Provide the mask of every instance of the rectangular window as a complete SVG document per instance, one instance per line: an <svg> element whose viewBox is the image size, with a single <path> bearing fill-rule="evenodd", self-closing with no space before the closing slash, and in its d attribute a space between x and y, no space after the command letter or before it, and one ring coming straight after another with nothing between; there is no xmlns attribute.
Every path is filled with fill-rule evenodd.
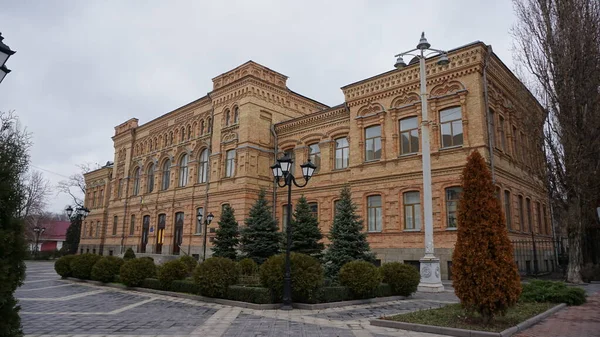
<svg viewBox="0 0 600 337"><path fill-rule="evenodd" d="M505 123L504 118L501 116L499 116L499 123L498 127L500 147L502 150L502 151L506 152L506 141L504 125Z"/></svg>
<svg viewBox="0 0 600 337"><path fill-rule="evenodd" d="M403 194L404 210L404 217L405 229L410 230L420 230L421 226L421 213L420 194L417 190L413 192L407 192Z"/></svg>
<svg viewBox="0 0 600 337"><path fill-rule="evenodd" d="M114 216L113 221L112 235L116 235L117 233L118 220L118 216Z"/></svg>
<svg viewBox="0 0 600 337"><path fill-rule="evenodd" d="M367 208L368 230L370 232L382 232L382 212L381 195L376 195L374 196L369 196L367 199Z"/></svg>
<svg viewBox="0 0 600 337"><path fill-rule="evenodd" d="M538 202L536 202L537 221L536 228L537 233L543 233L542 222L541 204Z"/></svg>
<svg viewBox="0 0 600 337"><path fill-rule="evenodd" d="M463 144L462 112L460 107L454 107L440 111L441 135L442 139L442 148L455 146L459 146Z"/></svg>
<svg viewBox="0 0 600 337"><path fill-rule="evenodd" d="M202 232L203 224L206 219L205 219L203 215L202 220L203 221L198 221L198 218L196 218L196 229L195 233L197 234L201 234ZM197 208L196 215L202 214L202 215L204 214L203 209L204 208Z"/></svg>
<svg viewBox="0 0 600 337"><path fill-rule="evenodd" d="M532 215L531 200L528 198L526 198L526 205L527 219L527 223L529 231L532 232L533 230L532 225L533 227L532 220Z"/></svg>
<svg viewBox="0 0 600 337"><path fill-rule="evenodd" d="M336 144L335 143L336 148L335 157L335 169L343 169L349 167L349 144L347 138L340 138L335 140Z"/></svg>
<svg viewBox="0 0 600 337"><path fill-rule="evenodd" d="M92 207L95 207L96 205L96 191L93 192L92 201Z"/></svg>
<svg viewBox="0 0 600 337"><path fill-rule="evenodd" d="M198 172L198 182L201 183L205 183L207 179L208 169L208 149L206 149L201 152L200 157Z"/></svg>
<svg viewBox="0 0 600 337"><path fill-rule="evenodd" d="M226 152L226 172L225 176L228 177L233 177L235 173L235 150L230 150Z"/></svg>
<svg viewBox="0 0 600 337"><path fill-rule="evenodd" d="M508 191L504 191L504 206L506 222L506 225L509 230L511 229L511 199L510 192Z"/></svg>
<svg viewBox="0 0 600 337"><path fill-rule="evenodd" d="M102 190L100 190L99 202L99 206L103 206L104 200L104 191Z"/></svg>
<svg viewBox="0 0 600 337"><path fill-rule="evenodd" d="M546 205L543 205L543 215L542 213L543 226L546 234L548 235L553 234L549 225L549 221L547 221L547 210Z"/></svg>
<svg viewBox="0 0 600 337"><path fill-rule="evenodd" d="M318 144L313 144L309 145L309 158L313 164L317 166L317 168L314 173L318 172L321 165L321 157L320 148Z"/></svg>
<svg viewBox="0 0 600 337"><path fill-rule="evenodd" d="M418 153L419 149L418 120L417 117L411 117L400 120L400 142L401 154Z"/></svg>
<svg viewBox="0 0 600 337"><path fill-rule="evenodd" d="M523 232L525 231L524 216L524 212L523 197L519 195L518 197L519 217L519 221L520 231Z"/></svg>
<svg viewBox="0 0 600 337"><path fill-rule="evenodd" d="M381 126L377 125L378 126L373 126L365 129L365 161L370 161L379 160L381 157Z"/></svg>
<svg viewBox="0 0 600 337"><path fill-rule="evenodd" d="M446 188L446 202L447 224L447 228L457 228L457 214L458 204L460 197L461 192L462 194L462 187L452 187L450 188Z"/></svg>
<svg viewBox="0 0 600 337"><path fill-rule="evenodd" d="M131 221L129 230L129 234L130 236L134 235L135 231L135 215L131 215Z"/></svg>
<svg viewBox="0 0 600 337"><path fill-rule="evenodd" d="M308 203L309 208L312 214L315 218L316 219L318 219L318 203L314 202L316 203Z"/></svg>

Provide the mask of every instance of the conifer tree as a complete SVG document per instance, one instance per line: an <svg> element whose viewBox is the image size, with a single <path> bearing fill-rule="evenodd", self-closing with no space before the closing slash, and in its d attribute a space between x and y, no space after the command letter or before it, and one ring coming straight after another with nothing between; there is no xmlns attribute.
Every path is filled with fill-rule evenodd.
<svg viewBox="0 0 600 337"><path fill-rule="evenodd" d="M320 230L318 220L312 213L305 197L301 196L296 205L291 223L292 233L291 251L308 255L319 259L325 246L321 241L323 236Z"/></svg>
<svg viewBox="0 0 600 337"><path fill-rule="evenodd" d="M336 278L341 267L348 262L355 260L363 260L369 262L374 262L375 256L370 250L366 235L363 231L363 221L356 213L356 206L351 199L350 187L346 186L341 190L340 199L338 203L332 228L329 237L331 242L324 256L325 270L327 277L332 278Z"/></svg>
<svg viewBox="0 0 600 337"><path fill-rule="evenodd" d="M513 256L513 248L509 238L499 200L497 199L491 174L483 158L479 152L475 151L469 156L462 174L462 185L463 191L459 202L457 219L458 223L457 240L452 258L453 268L453 284L456 294L463 306L477 311L489 321L496 314L505 312L507 308L515 304L519 297L522 289L518 272Z"/></svg>
<svg viewBox="0 0 600 337"><path fill-rule="evenodd" d="M266 193L265 189L261 189L257 200L250 210L249 216L245 221L246 226L242 231L241 240L241 249L245 256L252 259L259 264L263 263L268 257L278 254L280 250L281 236L276 220L272 216L271 210L266 199Z"/></svg>
<svg viewBox="0 0 600 337"><path fill-rule="evenodd" d="M219 226L216 232L216 235L212 249L214 257L222 257L236 260L237 256L237 247L239 243L239 233L238 224L235 218L234 209L228 205L225 205L218 224Z"/></svg>

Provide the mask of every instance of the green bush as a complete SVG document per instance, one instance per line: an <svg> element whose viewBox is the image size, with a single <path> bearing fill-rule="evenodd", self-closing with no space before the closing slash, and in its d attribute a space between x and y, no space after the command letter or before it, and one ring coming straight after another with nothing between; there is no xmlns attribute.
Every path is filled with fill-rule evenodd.
<svg viewBox="0 0 600 337"><path fill-rule="evenodd" d="M170 290L176 292L194 294L200 294L200 292L199 288L193 281L185 280L174 280L171 284Z"/></svg>
<svg viewBox="0 0 600 337"><path fill-rule="evenodd" d="M568 305L580 305L586 302L586 297L585 292L583 289L575 287L568 287L564 282L558 282L539 280L532 280L531 282L523 286L523 291L520 298L521 302L540 302L565 303Z"/></svg>
<svg viewBox="0 0 600 337"><path fill-rule="evenodd" d="M118 257L112 256L106 256L97 261L93 267L91 272L91 276L92 280L100 281L104 283L114 282L115 276L119 274L120 269L124 262L124 260Z"/></svg>
<svg viewBox="0 0 600 337"><path fill-rule="evenodd" d="M377 288L375 292L375 297L387 297L396 295L393 293L392 288L389 284L385 283L380 283Z"/></svg>
<svg viewBox="0 0 600 337"><path fill-rule="evenodd" d="M258 266L254 260L249 258L244 258L238 262L238 267L241 275L246 276L250 276L256 274L258 270Z"/></svg>
<svg viewBox="0 0 600 337"><path fill-rule="evenodd" d="M199 286L200 292L203 296L222 298L226 296L229 286L235 284L238 280L238 270L235 262L229 259L220 257L211 257L198 265L194 273L194 281Z"/></svg>
<svg viewBox="0 0 600 337"><path fill-rule="evenodd" d="M157 290L163 290L163 289L159 280L154 278L146 278L141 282L140 286L144 288L152 289Z"/></svg>
<svg viewBox="0 0 600 337"><path fill-rule="evenodd" d="M163 289L170 289L171 283L175 280L183 280L188 274L188 267L185 263L180 260L173 260L167 262L160 266L158 268L157 276L162 285Z"/></svg>
<svg viewBox="0 0 600 337"><path fill-rule="evenodd" d="M155 259L149 256L145 256L140 258L141 259L145 259L151 261L152 263L156 262L153 260Z"/></svg>
<svg viewBox="0 0 600 337"><path fill-rule="evenodd" d="M192 275L191 274L194 270L198 264L197 260L191 256L187 255L185 255L178 259L186 265L188 273L188 274Z"/></svg>
<svg viewBox="0 0 600 337"><path fill-rule="evenodd" d="M417 288L420 281L420 272L413 266L396 262L391 262L389 263L384 263L379 269L383 279L382 281L390 285L393 295L408 296L417 291Z"/></svg>
<svg viewBox="0 0 600 337"><path fill-rule="evenodd" d="M587 263L581 270L581 274L583 282L600 281L600 264L595 265L591 263Z"/></svg>
<svg viewBox="0 0 600 337"><path fill-rule="evenodd" d="M340 284L349 288L355 298L367 298L375 296L375 291L381 282L381 276L376 267L372 264L368 262L360 260L356 260L345 264L340 270L339 277Z"/></svg>
<svg viewBox="0 0 600 337"><path fill-rule="evenodd" d="M268 304L273 303L270 290L268 288L260 287L247 287L235 285L229 287L228 292L227 298L231 300L240 301L259 304Z"/></svg>
<svg viewBox="0 0 600 337"><path fill-rule="evenodd" d="M77 255L65 255L57 260L54 265L55 271L63 278L69 277L72 276L72 272L70 266L70 264L76 256Z"/></svg>
<svg viewBox="0 0 600 337"><path fill-rule="evenodd" d="M317 289L323 285L323 270L318 260L308 255L297 253L291 253L290 259L291 265L292 299L298 302L303 302L310 301L315 297ZM280 254L269 258L260 268L260 276L261 284L271 290L273 298L277 300L281 300L283 296L283 289L285 266L285 254Z"/></svg>
<svg viewBox="0 0 600 337"><path fill-rule="evenodd" d="M155 277L156 273L156 267L152 261L148 259L144 258L135 259L131 259L127 261L121 266L119 275L121 282L130 287L136 287L142 285L142 284L146 278L151 278Z"/></svg>
<svg viewBox="0 0 600 337"><path fill-rule="evenodd" d="M135 253L133 252L132 248L128 248L125 253L123 258L124 260L128 260L135 259L136 257Z"/></svg>
<svg viewBox="0 0 600 337"><path fill-rule="evenodd" d="M94 265L101 257L101 256L94 254L85 253L85 254L78 255L73 258L70 263L71 272L73 277L87 280L91 278L91 272Z"/></svg>
<svg viewBox="0 0 600 337"><path fill-rule="evenodd" d="M344 301L348 301L353 299L350 291L347 287L341 286L331 286L327 287L323 287L318 290L316 294L315 299L310 302L312 303L314 302L319 303L327 303Z"/></svg>

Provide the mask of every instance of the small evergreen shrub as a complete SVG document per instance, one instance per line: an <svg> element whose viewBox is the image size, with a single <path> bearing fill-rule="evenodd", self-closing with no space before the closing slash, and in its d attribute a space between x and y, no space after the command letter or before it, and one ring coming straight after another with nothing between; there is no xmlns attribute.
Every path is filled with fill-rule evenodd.
<svg viewBox="0 0 600 337"><path fill-rule="evenodd" d="M201 295L210 297L223 298L227 295L228 287L233 284L237 283L239 277L238 273L238 269L235 262L229 259L220 257L211 257L196 267L194 274L194 281L199 287Z"/></svg>
<svg viewBox="0 0 600 337"><path fill-rule="evenodd" d="M290 260L291 269L292 297L293 301L302 302L309 301L316 296L316 292L323 283L323 270L318 260L308 255L297 253L291 253ZM281 254L269 258L260 268L260 279L263 286L270 289L275 300L281 300L283 296L283 289L285 266L285 255Z"/></svg>
<svg viewBox="0 0 600 337"><path fill-rule="evenodd" d="M171 284L170 290L176 292L194 294L200 294L199 286L192 281L186 280L174 280Z"/></svg>
<svg viewBox="0 0 600 337"><path fill-rule="evenodd" d="M131 259L127 261L121 266L119 275L122 283L129 287L136 287L141 286L145 279L150 278L154 278L156 275L156 267L153 261L145 258L139 258Z"/></svg>
<svg viewBox="0 0 600 337"><path fill-rule="evenodd" d="M94 254L85 253L80 255L75 256L71 261L70 266L73 277L86 280L91 279L91 272L94 265L101 257L101 256Z"/></svg>
<svg viewBox="0 0 600 337"><path fill-rule="evenodd" d="M197 260L191 256L187 255L185 255L178 259L186 265L188 272L188 274L192 275L191 274L198 264Z"/></svg>
<svg viewBox="0 0 600 337"><path fill-rule="evenodd" d="M135 253L134 253L132 248L128 248L125 253L123 258L124 260L128 260L135 259L136 257Z"/></svg>
<svg viewBox="0 0 600 337"><path fill-rule="evenodd" d="M586 298L585 291L580 288L567 286L566 283L541 280L532 280L531 282L523 286L523 291L520 298L521 302L540 302L565 303L568 305L580 305L586 302Z"/></svg>
<svg viewBox="0 0 600 337"><path fill-rule="evenodd" d="M314 301L311 301L312 304L314 302L319 303L327 303L344 301L348 301L353 299L350 291L348 287L342 286L330 286L326 287L323 287L318 290L315 297Z"/></svg>
<svg viewBox="0 0 600 337"><path fill-rule="evenodd" d="M72 276L72 272L70 266L70 264L76 256L77 255L65 255L57 260L54 265L55 271L63 278L69 277Z"/></svg>
<svg viewBox="0 0 600 337"><path fill-rule="evenodd" d="M183 280L188 274L188 267L185 263L180 260L173 260L165 263L158 267L157 275L163 289L171 289L171 283L175 280Z"/></svg>
<svg viewBox="0 0 600 337"><path fill-rule="evenodd" d="M93 267L91 273L91 279L105 283L114 282L115 276L119 274L120 269L124 262L124 260L118 257L112 256L106 256L97 261Z"/></svg>
<svg viewBox="0 0 600 337"><path fill-rule="evenodd" d="M152 263L156 262L153 260L155 259L149 256L145 256L140 258L141 259L145 259L151 261Z"/></svg>
<svg viewBox="0 0 600 337"><path fill-rule="evenodd" d="M397 295L393 293L392 288L389 284L385 283L380 283L377 288L375 292L375 297L387 297Z"/></svg>
<svg viewBox="0 0 600 337"><path fill-rule="evenodd" d="M260 287L248 287L236 285L229 286L227 298L231 300L238 301L260 304L268 304L273 303L270 290L268 288Z"/></svg>
<svg viewBox="0 0 600 337"><path fill-rule="evenodd" d="M245 258L241 260L238 263L239 270L241 275L246 276L250 276L256 274L258 270L258 266L255 261L249 258Z"/></svg>
<svg viewBox="0 0 600 337"><path fill-rule="evenodd" d="M376 267L372 264L368 262L360 260L356 260L345 264L340 270L339 277L340 284L349 288L356 299L373 297L375 295L375 291L381 282L381 276Z"/></svg>
<svg viewBox="0 0 600 337"><path fill-rule="evenodd" d="M141 282L140 286L144 288L152 289L157 290L163 290L163 289L159 280L155 278L146 278Z"/></svg>
<svg viewBox="0 0 600 337"><path fill-rule="evenodd" d="M414 266L403 264L399 262L391 262L389 263L384 263L380 268L380 272L382 276L382 282L389 284L393 295L409 296L413 293L417 291L417 288L420 281L420 273Z"/></svg>

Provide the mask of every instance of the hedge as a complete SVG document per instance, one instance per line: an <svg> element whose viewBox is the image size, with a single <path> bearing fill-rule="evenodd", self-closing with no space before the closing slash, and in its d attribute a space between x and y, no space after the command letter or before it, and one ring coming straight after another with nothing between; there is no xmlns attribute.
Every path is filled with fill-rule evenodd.
<svg viewBox="0 0 600 337"><path fill-rule="evenodd" d="M520 298L520 301L525 302L540 302L563 303L570 305L580 305L586 302L586 295L583 289L575 287L568 287L565 283L541 280L532 280L531 282L523 286L523 291Z"/></svg>
<svg viewBox="0 0 600 337"><path fill-rule="evenodd" d="M194 280L200 289L201 294L205 296L212 297L222 298L226 296L229 286L237 283L238 279L238 269L235 262L229 259L220 257L211 257L198 265L194 273Z"/></svg>
<svg viewBox="0 0 600 337"><path fill-rule="evenodd" d="M227 298L231 300L246 302L258 304L267 304L274 303L273 299L272 299L270 290L268 288L260 287L247 287L235 285L229 287L228 291Z"/></svg>
<svg viewBox="0 0 600 337"><path fill-rule="evenodd" d="M142 285L145 279L152 278L156 276L156 267L153 262L145 258L137 258L126 261L121 267L119 276L122 283L130 287L136 287Z"/></svg>
<svg viewBox="0 0 600 337"><path fill-rule="evenodd" d="M163 289L159 280L154 278L147 278L143 280L140 285L141 287L146 288L157 290L163 290Z"/></svg>
<svg viewBox="0 0 600 337"><path fill-rule="evenodd" d="M73 277L87 280L91 279L91 275L92 269L94 265L101 257L100 255L85 253L77 256L71 260L70 265L71 272Z"/></svg>
<svg viewBox="0 0 600 337"><path fill-rule="evenodd" d="M188 255L185 255L178 259L180 261L186 265L188 274L191 275L198 264L198 261L194 258L193 257Z"/></svg>
<svg viewBox="0 0 600 337"><path fill-rule="evenodd" d="M171 283L176 280L181 280L185 279L188 274L188 267L183 261L179 260L173 260L165 263L158 267L157 275L159 280L161 284L164 289L171 289Z"/></svg>
<svg viewBox="0 0 600 337"><path fill-rule="evenodd" d="M174 280L171 284L170 290L176 292L194 294L198 295L199 293L200 295L200 288L193 281L185 280Z"/></svg>
<svg viewBox="0 0 600 337"><path fill-rule="evenodd" d="M70 264L76 256L77 255L65 255L57 260L54 265L54 268L57 273L58 274L63 278L69 277L72 276L72 272L70 266Z"/></svg>
<svg viewBox="0 0 600 337"><path fill-rule="evenodd" d="M100 281L104 283L114 282L115 276L119 274L120 268L123 264L124 260L118 257L112 256L106 256L98 260L94 265L91 272L91 277L93 280Z"/></svg>
<svg viewBox="0 0 600 337"><path fill-rule="evenodd" d="M333 302L348 301L353 299L352 295L348 287L342 286L331 286L327 287L322 287L316 292L315 299L308 303L328 303Z"/></svg>
<svg viewBox="0 0 600 337"><path fill-rule="evenodd" d="M349 288L355 298L366 298L373 297L377 288L381 282L381 275L375 266L368 262L360 260L356 260L347 263L340 269L339 276L339 280L341 284Z"/></svg>
<svg viewBox="0 0 600 337"><path fill-rule="evenodd" d="M379 270L383 278L382 282L389 284L394 295L408 296L417 291L418 285L420 281L420 272L413 266L396 262L389 262L382 265Z"/></svg>
<svg viewBox="0 0 600 337"><path fill-rule="evenodd" d="M290 259L291 269L292 300L296 302L303 302L312 301L315 296L318 289L323 283L323 269L316 258L300 253L291 253ZM280 254L270 257L260 268L260 279L263 286L269 288L275 300L281 300L283 296L283 289L285 265L285 254Z"/></svg>

